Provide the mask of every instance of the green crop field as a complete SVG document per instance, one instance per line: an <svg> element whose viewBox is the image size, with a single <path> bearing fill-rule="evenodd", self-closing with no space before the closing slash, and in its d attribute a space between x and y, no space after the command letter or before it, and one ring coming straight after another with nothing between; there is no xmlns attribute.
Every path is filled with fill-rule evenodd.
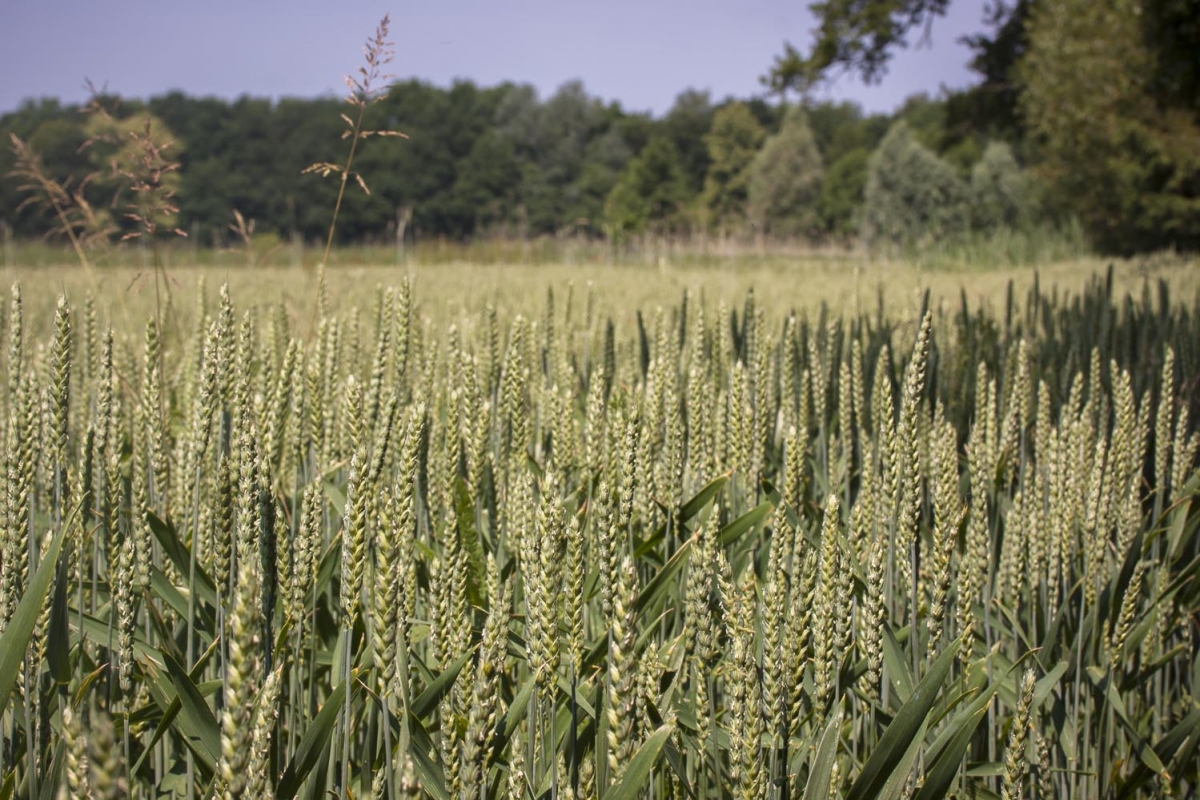
<svg viewBox="0 0 1200 800"><path fill-rule="evenodd" d="M840 260L725 266L485 266L457 263L306 270L299 267L7 268L0 322L0 798L671 798L1104 798L1194 796L1200 786L1200 470L1200 271L1193 262L1167 258L1114 265L1088 260L1030 270L921 270L907 264Z"/></svg>

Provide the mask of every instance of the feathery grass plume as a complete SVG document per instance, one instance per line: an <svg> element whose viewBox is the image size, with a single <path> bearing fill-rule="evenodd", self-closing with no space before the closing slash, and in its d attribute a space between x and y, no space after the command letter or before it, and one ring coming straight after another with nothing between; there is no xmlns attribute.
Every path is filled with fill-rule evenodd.
<svg viewBox="0 0 1200 800"><path fill-rule="evenodd" d="M401 132L386 130L371 130L364 127L364 120L368 107L386 95L388 86L379 86L392 78L383 71L393 58L392 43L388 40L390 19L385 13L374 34L364 47L365 66L359 68L357 76L345 76L349 92L345 99L355 117L340 115L347 127L341 138L352 140L345 163L317 162L305 168L303 174L317 173L324 177L334 173L339 176L340 184L319 268L318 285L320 291L324 291L326 267L333 242L338 217L349 178L353 177L365 194L371 194L360 173L351 171L360 142L373 136L408 137ZM320 313L319 306L313 314Z"/></svg>
<svg viewBox="0 0 1200 800"><path fill-rule="evenodd" d="M1017 707L1013 714L1012 723L1004 754L1004 769L1001 796L1003 800L1015 800L1022 796L1023 783L1028 769L1028 758L1026 750L1026 741L1031 724L1033 696L1036 681L1034 670L1028 669L1023 675Z"/></svg>
<svg viewBox="0 0 1200 800"><path fill-rule="evenodd" d="M637 616L634 604L637 592L635 566L630 556L622 558L612 617L610 623L607 675L608 681L608 696L605 708L607 727L608 778L611 784L619 781L624 767L628 764L636 747L634 724L636 713L636 662Z"/></svg>
<svg viewBox="0 0 1200 800"><path fill-rule="evenodd" d="M14 157L14 165L7 176L23 182L16 189L28 195L15 209L18 213L28 206L40 206L53 211L57 224L49 233L65 235L70 242L77 259L86 271L93 267L86 254L89 248L106 243L113 231L111 223L106 215L97 212L84 197L84 189L90 181L90 176L73 185L71 181L59 182L48 173L39 154L25 141L9 131L10 148Z"/></svg>

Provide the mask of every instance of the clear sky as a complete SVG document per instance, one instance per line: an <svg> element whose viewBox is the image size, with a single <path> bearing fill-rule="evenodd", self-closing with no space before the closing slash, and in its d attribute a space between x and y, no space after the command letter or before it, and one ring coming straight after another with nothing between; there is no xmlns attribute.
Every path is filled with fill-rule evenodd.
<svg viewBox="0 0 1200 800"><path fill-rule="evenodd" d="M399 79L418 78L444 86L460 76L486 86L508 80L535 85L544 98L565 81L580 78L591 95L620 102L628 110L664 113L685 88L709 89L716 101L728 95L745 98L763 92L759 80L787 40L806 50L814 23L805 0L591 0L428 0L421 4L343 0L0 0L0 113L16 108L25 97L53 96L70 103L86 100L85 79L120 95L143 98L179 88L192 95L302 97L343 92L342 76L360 66L362 45L384 13L390 13L396 54L391 70ZM948 15L934 24L930 43L898 52L882 84L869 87L843 75L817 97L855 100L870 111L890 111L912 92L964 87L977 80L966 65L970 52L956 40L982 29L983 0L954 0Z"/></svg>

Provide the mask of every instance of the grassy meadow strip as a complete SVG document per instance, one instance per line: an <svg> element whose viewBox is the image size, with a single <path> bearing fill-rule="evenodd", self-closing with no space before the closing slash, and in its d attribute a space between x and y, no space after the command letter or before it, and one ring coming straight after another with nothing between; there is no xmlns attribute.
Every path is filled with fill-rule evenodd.
<svg viewBox="0 0 1200 800"><path fill-rule="evenodd" d="M193 292L190 318L170 305L128 303L118 291L67 292L44 320L48 300L15 283L3 309L0 402L0 798L695 798L1183 797L1198 791L1200 562L1199 308L1164 281L1126 295L1108 272L1071 297L1032 283L993 307L924 294L903 309L787 310L787 297L660 287L649 303L630 304L631 272L514 301L426 302L408 278L375 292L361 311L331 300L341 276L330 270L327 290L285 305L239 305L239 291Z"/></svg>

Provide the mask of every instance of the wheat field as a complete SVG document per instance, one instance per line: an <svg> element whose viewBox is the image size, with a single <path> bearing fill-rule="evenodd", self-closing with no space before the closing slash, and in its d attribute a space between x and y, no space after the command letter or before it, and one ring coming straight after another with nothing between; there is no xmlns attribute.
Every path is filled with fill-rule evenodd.
<svg viewBox="0 0 1200 800"><path fill-rule="evenodd" d="M0 618L0 798L693 798L1117 798L1195 795L1200 741L1200 495L1196 427L1200 324L1195 273L1181 268L979 276L967 292L960 277L870 266L843 272L486 269L452 265L426 270L330 270L327 285L295 271L61 271L17 273L2 312Z"/></svg>

